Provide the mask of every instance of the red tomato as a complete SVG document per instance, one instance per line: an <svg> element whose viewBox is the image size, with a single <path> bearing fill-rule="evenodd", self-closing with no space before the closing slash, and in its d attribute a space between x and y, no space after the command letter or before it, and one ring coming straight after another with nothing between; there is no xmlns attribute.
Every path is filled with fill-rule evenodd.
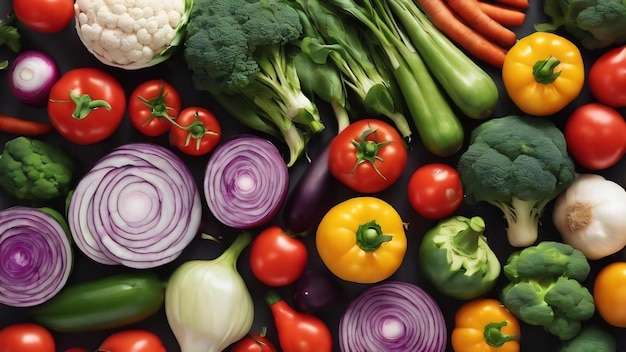
<svg viewBox="0 0 626 352"><path fill-rule="evenodd" d="M237 342L231 347L230 352L277 352L277 350L273 343L265 336L261 334L257 333L252 333Z"/></svg>
<svg viewBox="0 0 626 352"><path fill-rule="evenodd" d="M37 324L29 323L19 323L11 325L0 330L0 351L5 352L31 352L35 351L40 352L55 352L55 342L51 333L45 328Z"/></svg>
<svg viewBox="0 0 626 352"><path fill-rule="evenodd" d="M250 252L250 263L252 272L257 279L267 285L275 287L288 285L296 281L303 273L307 262L308 254L306 246L302 241L287 234L278 226L271 226L260 232L254 239L251 245Z"/></svg>
<svg viewBox="0 0 626 352"><path fill-rule="evenodd" d="M58 32L66 28L70 23L74 16L74 0L13 0L13 10L18 20L27 27L35 31L45 33L53 33Z"/></svg>
<svg viewBox="0 0 626 352"><path fill-rule="evenodd" d="M409 181L408 186L408 195L410 203L417 213L429 219L441 219L452 215L459 207L463 201L464 193L459 174L457 170L449 165L438 163L431 163L420 167L414 172Z"/></svg>
<svg viewBox="0 0 626 352"><path fill-rule="evenodd" d="M626 123L622 115L616 110L608 106L597 103L589 103L576 108L567 121L564 130L565 137L570 156L580 165L590 170L601 170L612 166L621 160L626 150Z"/></svg>
<svg viewBox="0 0 626 352"><path fill-rule="evenodd" d="M116 332L106 338L99 347L99 350L110 352L167 352L162 342L158 336L150 331L142 330L126 330L124 331Z"/></svg>
<svg viewBox="0 0 626 352"><path fill-rule="evenodd" d="M601 103L617 108L626 107L626 46L621 46L603 53L597 60L593 62L588 75L588 85L593 96Z"/></svg>
<svg viewBox="0 0 626 352"><path fill-rule="evenodd" d="M159 136L167 132L171 126L171 120L177 117L181 108L181 99L178 91L170 84L162 80L149 80L137 86L130 96L128 108L128 112L131 122L136 129L145 135L153 137Z"/></svg>
<svg viewBox="0 0 626 352"><path fill-rule="evenodd" d="M200 107L187 107L181 111L175 121L178 123L170 128L170 143L186 154L197 156L206 154L213 150L217 145L221 137L221 127L216 117L207 109Z"/></svg>
<svg viewBox="0 0 626 352"><path fill-rule="evenodd" d="M402 174L405 168L407 160L407 151L403 139L394 127L383 121L375 119L363 119L354 122L340 132L331 142L329 154L329 169L332 175L345 185L358 192L365 193L373 193L381 191L392 185Z"/></svg>
<svg viewBox="0 0 626 352"><path fill-rule="evenodd" d="M111 75L99 69L86 67L71 70L64 74L52 87L48 104L48 111L49 119L54 128L66 139L77 144L90 144L99 142L111 136L120 125L126 109L126 98L124 89L118 81Z"/></svg>

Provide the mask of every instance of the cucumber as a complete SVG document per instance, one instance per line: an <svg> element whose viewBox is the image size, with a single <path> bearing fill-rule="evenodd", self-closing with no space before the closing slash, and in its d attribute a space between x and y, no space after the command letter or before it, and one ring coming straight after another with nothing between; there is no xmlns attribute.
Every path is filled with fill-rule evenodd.
<svg viewBox="0 0 626 352"><path fill-rule="evenodd" d="M452 101L466 116L476 119L484 119L491 116L494 111L499 100L498 88L492 77L478 65L464 52L438 29L433 25L427 17L412 0L391 1L390 5L401 23L407 28L406 32L414 45L433 75Z"/></svg>
<svg viewBox="0 0 626 352"><path fill-rule="evenodd" d="M164 301L164 293L165 285L154 273L147 271L141 271L114 275L101 279L79 283L65 288L49 301L33 308L32 313L32 320L56 332L81 332L94 331L115 328L135 323L150 317L162 308Z"/></svg>

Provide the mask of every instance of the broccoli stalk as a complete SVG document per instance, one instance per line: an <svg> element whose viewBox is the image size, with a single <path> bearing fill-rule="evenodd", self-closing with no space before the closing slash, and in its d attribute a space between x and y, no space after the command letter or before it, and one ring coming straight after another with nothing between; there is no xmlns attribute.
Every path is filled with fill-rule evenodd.
<svg viewBox="0 0 626 352"><path fill-rule="evenodd" d="M251 128L259 127L262 132L270 131L273 136L280 135L290 149L289 166L293 165L298 157L302 154L309 139L324 128L320 115L314 103L303 93L293 59L298 48L294 43L300 39L303 30L298 13L288 4L279 0L196 0L189 17L185 42L184 57L192 73L193 83L196 89L206 91L231 114Z"/></svg>
<svg viewBox="0 0 626 352"><path fill-rule="evenodd" d="M574 164L567 152L565 139L561 131L549 120L511 115L492 119L482 123L472 131L468 149L460 156L457 167L463 185L466 192L466 201L471 204L481 201L487 202L500 208L508 224L507 233L509 243L516 247L526 247L537 241L539 220L546 206L572 183L575 177Z"/></svg>
<svg viewBox="0 0 626 352"><path fill-rule="evenodd" d="M507 223L507 238L511 244L518 247L532 244L538 237L538 228L540 219L544 210L547 205L553 198L536 200L523 200L516 197L512 196L509 202L493 200L487 202L498 207L502 212Z"/></svg>
<svg viewBox="0 0 626 352"><path fill-rule="evenodd" d="M590 266L583 253L567 244L553 241L545 241L534 246L530 246L511 254L503 268L504 275L509 281L500 293L501 301L513 314L526 323L532 325L543 326L546 331L558 337L562 340L569 340L578 334L581 329L581 322L589 319L595 314L595 303L592 295L583 284L590 272Z"/></svg>

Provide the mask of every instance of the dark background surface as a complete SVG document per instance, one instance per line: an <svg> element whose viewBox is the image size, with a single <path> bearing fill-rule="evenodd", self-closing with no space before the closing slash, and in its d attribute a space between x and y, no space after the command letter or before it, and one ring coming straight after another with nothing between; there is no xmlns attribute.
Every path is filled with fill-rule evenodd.
<svg viewBox="0 0 626 352"><path fill-rule="evenodd" d="M103 69L118 78L128 94L142 81L158 78L164 79L180 90L184 106L204 106L214 111L222 125L224 139L245 132L254 132L244 128L226 115L204 94L193 89L190 77L180 51L168 61L152 68L135 71L127 71L103 65L88 53L78 38L72 25L63 31L53 34L36 33L20 26L22 37L22 50L37 49L52 54L62 74L73 68L88 66ZM407 232L408 248L402 267L390 280L399 280L414 283L427 290L435 299L443 311L449 333L453 327L453 318L457 308L464 302L444 297L435 291L420 274L416 255L422 234L437 223L420 217L411 207L405 192L409 178L419 166L432 162L443 162L454 166L459 153L451 158L438 158L425 151L417 138L412 144L409 160L403 175L391 188L374 195L392 204L409 225ZM152 138L140 135L125 118L119 130L105 142L86 146L75 146L55 134L41 139L64 148L69 154L80 159L85 171L99 158L116 146L133 141L148 141L167 145L167 137ZM193 242L175 262L153 269L164 281L177 266L190 259L213 259L226 249L238 231L223 226L212 217L204 203L203 231L223 238L222 243L197 239ZM510 246L506 240L505 223L500 210L487 204L471 206L463 204L456 214L466 216L483 216L487 225L486 232L490 245L496 252L501 262L505 262L509 254L517 249ZM239 260L239 268L255 301L254 332L268 326L269 337L277 344L276 333L270 312L262 298L269 288L258 282L250 273L247 256L249 252L245 250ZM0 71L0 113L42 121L48 120L45 108L33 108L16 101L8 90L6 71ZM102 265L89 260L76 248L74 268L68 284L95 279L127 270L123 267ZM352 298L369 286L336 280L341 289L340 297L334 306L320 315L328 325L335 336L341 315ZM522 324L522 351L556 351L558 341L540 328ZM72 346L95 350L102 340L117 329L84 334L55 334L59 352ZM156 315L138 324L118 329L143 328L158 333L170 352L180 351L167 323L163 310ZM321 149L337 132L335 121L328 108L320 104L326 129L309 143L309 155L314 158ZM499 71L485 67L497 82L500 92L500 102L493 116L497 117L520 113L511 102L502 87ZM533 24L544 20L540 1L531 1L526 24L516 30L520 38L533 32ZM0 328L16 322L28 321L27 309L0 306ZM208 156L189 157L180 154L193 172L200 188ZM559 240L559 234L554 230L550 216L552 202L546 210L539 231L540 240ZM592 100L586 88L577 100L558 114L549 118L561 127L569 114L575 107ZM617 165L600 173L624 186L626 165L623 160ZM304 238L309 248L309 268L324 268L314 247L314 234ZM611 261L624 260L624 252L591 263L593 272L585 284L591 288L593 276L602 266ZM618 351L626 351L626 340L623 329L609 328L596 315L592 321L606 328L619 339ZM302 157L290 170L291 187L295 184L309 164ZM334 203L360 195L340 186L339 191L329 195ZM15 200L0 192L0 209L16 204ZM599 51L583 53L587 71L591 62L604 51ZM466 136L480 121L472 120L459 114L467 130ZM293 285L277 289L282 297L291 302ZM0 133L0 145L14 137ZM286 147L278 141L273 142L286 154ZM0 53L11 58L16 56L3 49ZM271 224L281 224L280 213ZM497 297L497 288L490 296ZM579 173L587 171L577 167ZM505 283L501 279L498 289Z"/></svg>

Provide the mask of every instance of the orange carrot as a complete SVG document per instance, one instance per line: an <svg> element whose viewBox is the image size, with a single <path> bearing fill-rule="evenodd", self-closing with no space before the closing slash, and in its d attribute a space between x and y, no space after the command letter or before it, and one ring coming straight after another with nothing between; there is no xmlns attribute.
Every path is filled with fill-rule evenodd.
<svg viewBox="0 0 626 352"><path fill-rule="evenodd" d="M481 9L478 5L478 0L448 0L447 2L451 10L455 12L471 27L486 37L505 48L509 48L517 41L517 37L516 33L496 21L487 15Z"/></svg>
<svg viewBox="0 0 626 352"><path fill-rule="evenodd" d="M505 6L482 0L478 0L478 5L485 14L502 25L507 26L512 26L514 27L523 25L525 21L526 17L526 13L522 10Z"/></svg>
<svg viewBox="0 0 626 352"><path fill-rule="evenodd" d="M429 17L433 24L455 43L469 54L486 63L498 68L502 67L506 53L505 49L491 41L461 21L443 0L415 0L419 6Z"/></svg>
<svg viewBox="0 0 626 352"><path fill-rule="evenodd" d="M499 3L502 5L510 6L516 8L521 9L525 9L529 8L529 0L495 0L495 2Z"/></svg>
<svg viewBox="0 0 626 352"><path fill-rule="evenodd" d="M16 135L21 135L25 136L34 137L44 135L53 132L53 127L47 123L43 123L19 118L0 114L0 132L5 133Z"/></svg>

